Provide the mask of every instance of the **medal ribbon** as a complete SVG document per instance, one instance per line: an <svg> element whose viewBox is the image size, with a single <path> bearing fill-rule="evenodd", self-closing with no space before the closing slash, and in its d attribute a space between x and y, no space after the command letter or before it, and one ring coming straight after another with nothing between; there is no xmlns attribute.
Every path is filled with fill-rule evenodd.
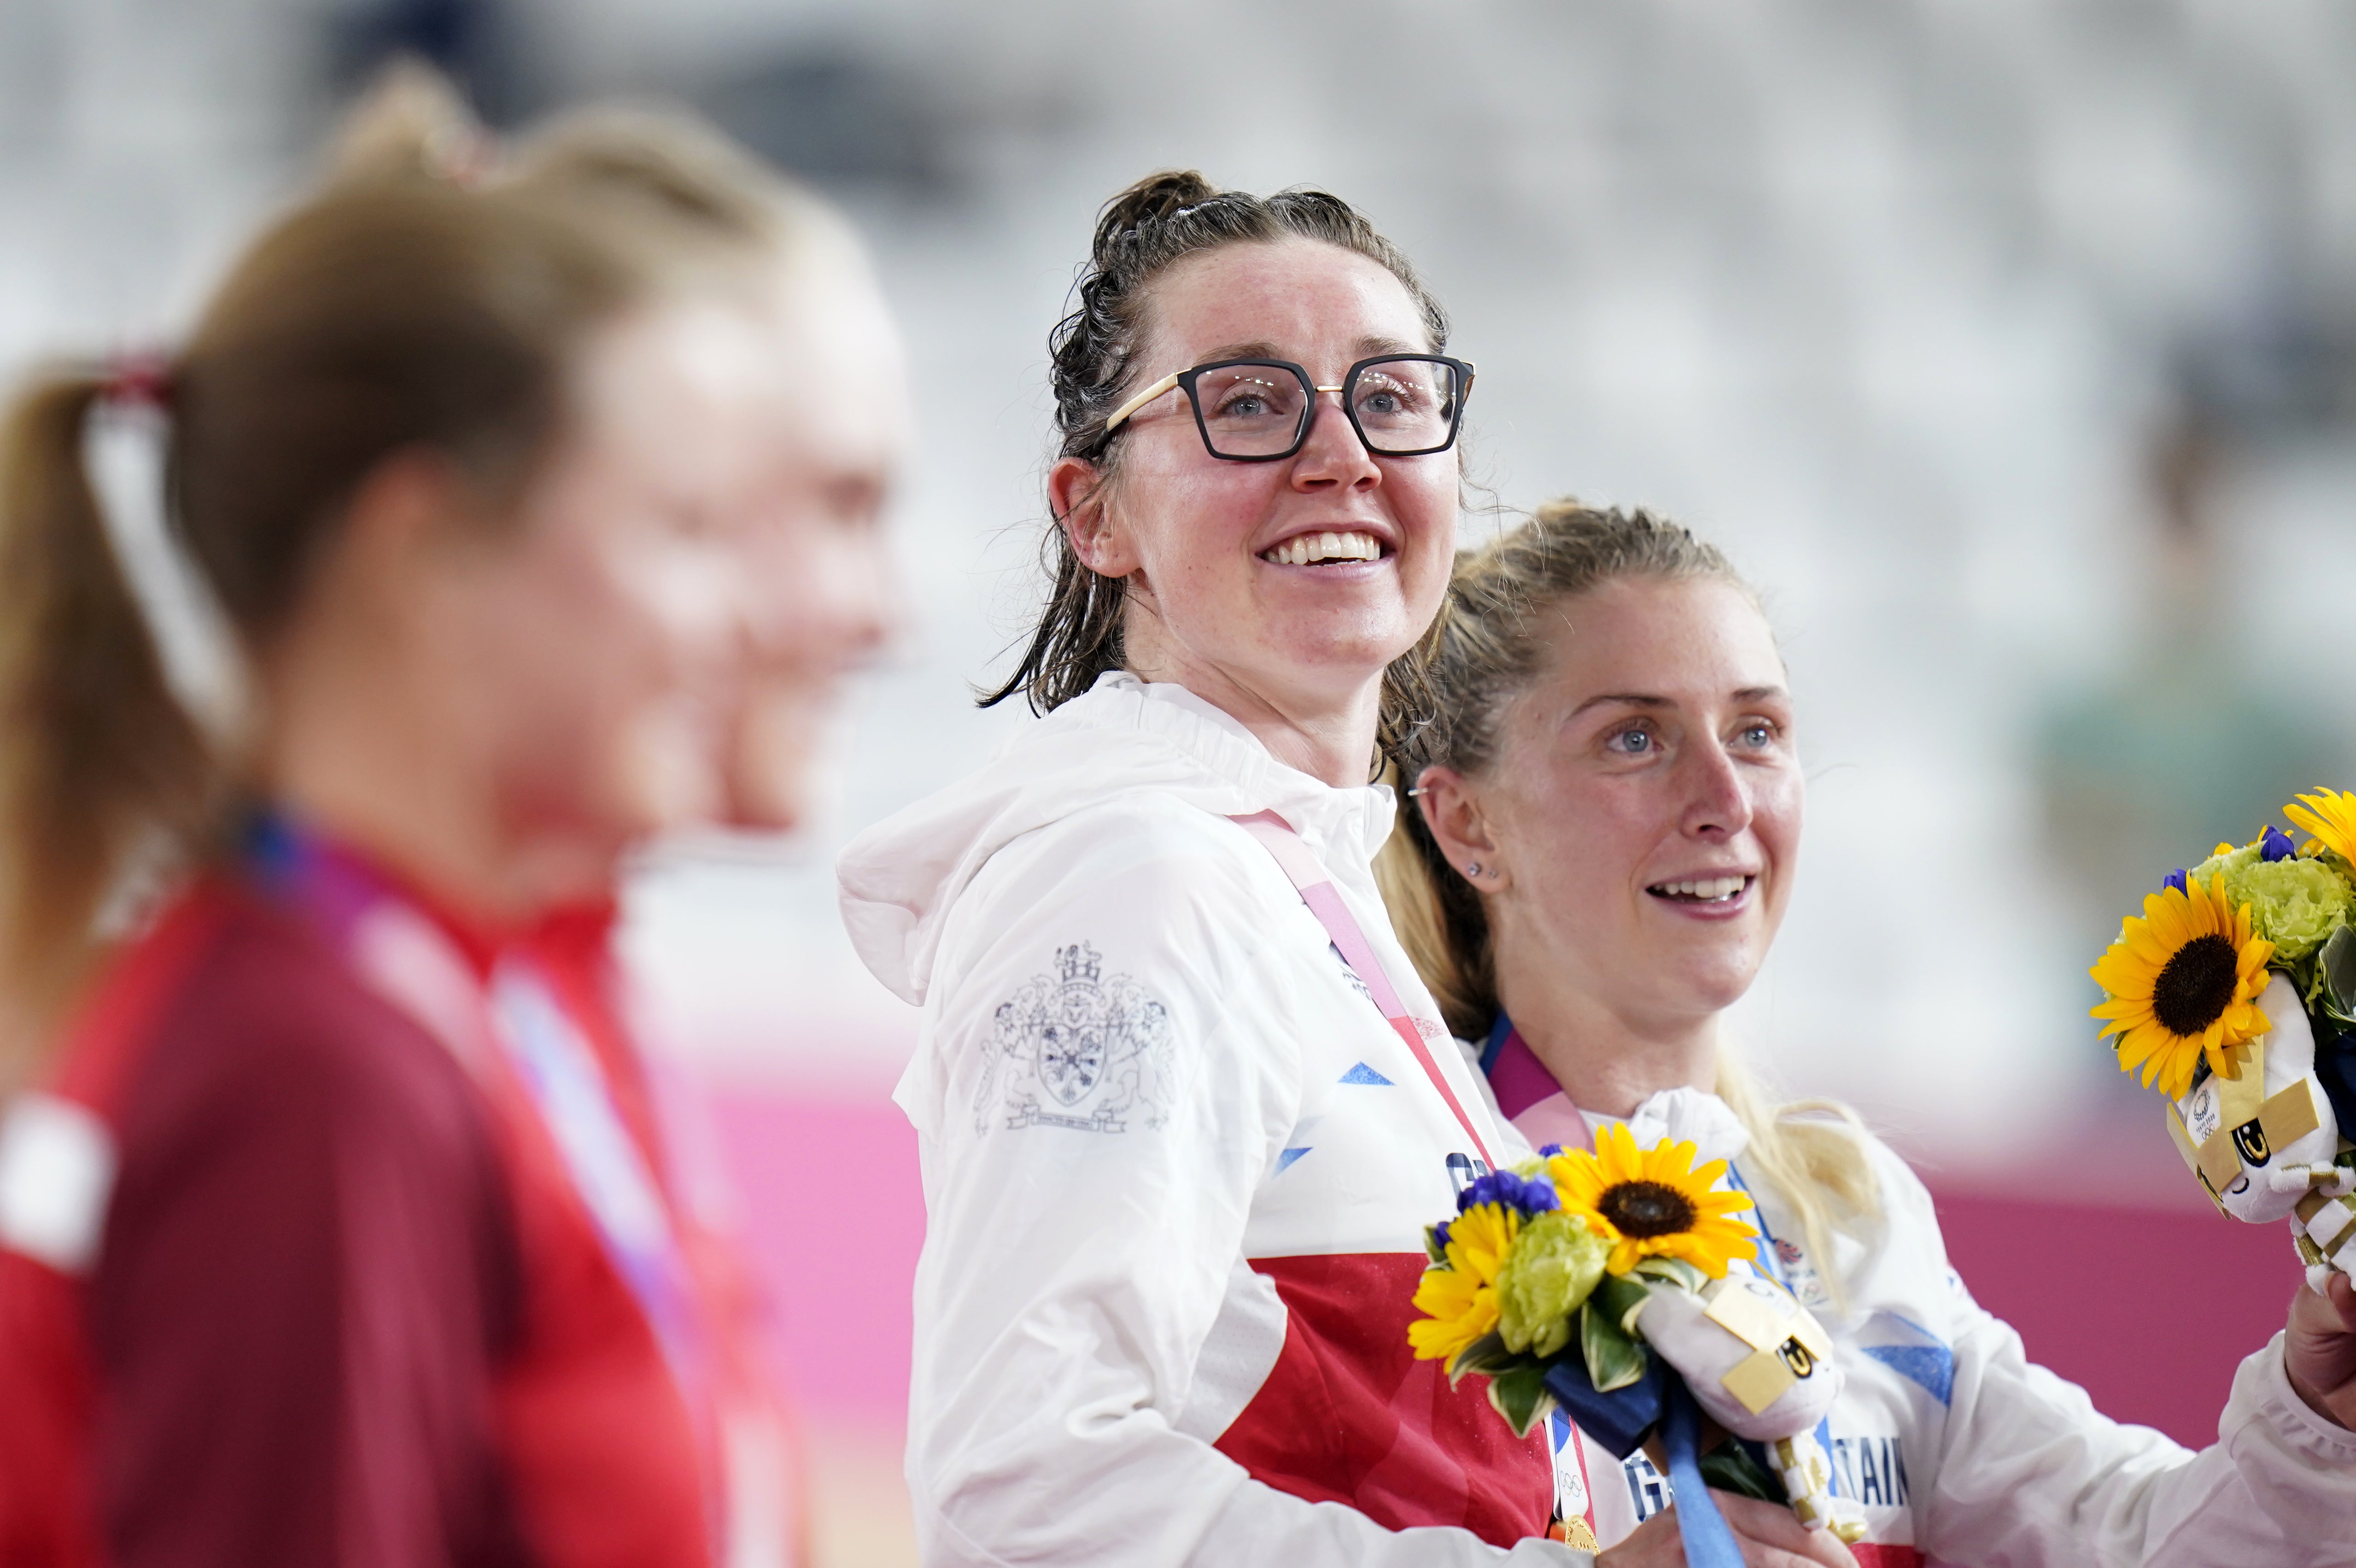
<svg viewBox="0 0 2356 1568"><path fill-rule="evenodd" d="M1358 974L1384 1015L1407 1046L1487 1167L1494 1171L1497 1164L1435 1061L1372 945L1340 895L1331 876L1285 819L1271 810L1231 819L1269 850L1351 969Z"/></svg>

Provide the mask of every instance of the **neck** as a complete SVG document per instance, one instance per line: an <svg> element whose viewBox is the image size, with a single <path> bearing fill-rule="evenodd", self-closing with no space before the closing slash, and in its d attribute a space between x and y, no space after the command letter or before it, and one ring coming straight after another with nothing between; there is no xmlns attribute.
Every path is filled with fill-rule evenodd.
<svg viewBox="0 0 2356 1568"><path fill-rule="evenodd" d="M1279 762L1336 788L1352 788L1367 783L1378 734L1383 671L1378 668L1339 693L1284 689L1191 656L1164 638L1138 636L1131 631L1127 667L1143 682L1176 683L1231 716L1255 736ZM1132 628L1148 618L1131 617Z"/></svg>
<svg viewBox="0 0 2356 1568"><path fill-rule="evenodd" d="M323 660L292 678L270 683L270 725L260 760L260 782L271 799L303 824L377 859L455 909L492 926L516 925L560 900L599 891L611 872L582 845L550 843L514 829L500 808L498 789L487 767L472 768L431 713L369 688L376 684L365 672L345 671L345 681Z"/></svg>
<svg viewBox="0 0 2356 1568"><path fill-rule="evenodd" d="M1714 1092L1717 1085L1719 1042L1718 1014L1676 1019L1639 1019L1615 1011L1566 976L1559 962L1515 962L1501 933L1496 960L1499 1002L1525 1043L1576 1106L1606 1115L1625 1118L1655 1092L1684 1086Z"/></svg>

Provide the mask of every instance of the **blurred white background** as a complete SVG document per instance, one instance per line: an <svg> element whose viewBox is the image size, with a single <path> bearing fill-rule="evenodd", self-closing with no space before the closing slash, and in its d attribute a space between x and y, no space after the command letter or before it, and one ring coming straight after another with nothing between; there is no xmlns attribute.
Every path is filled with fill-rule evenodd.
<svg viewBox="0 0 2356 1568"><path fill-rule="evenodd" d="M1034 607L1047 423L1044 350L1102 199L1151 168L1190 165L1231 186L1324 185L1363 208L1415 258L1455 315L1454 350L1481 365L1469 446L1474 476L1506 507L1561 493L1664 510L1725 545L1767 595L1791 660L1815 790L1801 886L1770 974L1744 1011L1751 1047L1794 1090L1846 1095L1954 1181L2001 1181L2062 1147L2136 1150L2125 1185L2179 1181L2150 1110L2094 1041L2084 971L2140 891L2222 837L2246 839L2295 786L2355 783L2356 520L2356 10L2336 0L1306 0L1140 5L1015 0L0 0L0 371L50 355L168 345L233 246L294 184L350 87L396 47L439 59L506 125L584 96L620 91L692 102L838 195L864 225L907 328L923 427L894 519L908 633L851 705L829 822L798 843L685 847L649 866L634 889L628 942L665 1028L725 1084L879 1114L915 1026L854 961L835 920L830 860L847 833L951 780L1023 716L970 706ZM829 1561L907 1560L886 1430L862 1467L820 1453L822 1487L888 1530L831 1545Z"/></svg>
<svg viewBox="0 0 2356 1568"><path fill-rule="evenodd" d="M1186 164L1252 189L1316 182L1364 207L1416 258L1456 316L1455 349L1482 366L1471 446L1475 474L1509 506L1563 492L1665 510L1725 544L1770 596L1799 690L1815 791L1802 887L1771 977L1747 1010L1752 1047L1792 1086L1851 1096L1944 1160L1988 1160L2044 1137L2115 1078L2083 1019L2083 977L2120 896L2072 876L2042 802L2040 763L2186 616L2157 585L2151 452L2189 421L2213 455L2203 512L2215 541L2193 602L2237 683L2289 707L2332 767L2356 726L2343 580L2356 555L2349 362L2356 328L2356 13L2330 0L1537 0L1112 5L1065 0L0 0L0 360L168 341L231 246L293 182L348 86L390 47L420 48L455 68L493 117L511 123L586 93L649 93L694 102L839 194L864 222L908 328L924 428L895 521L910 624L904 648L859 695L831 822L799 844L697 851L652 870L638 890L630 940L673 1031L727 1073L865 1093L888 1081L912 1037L909 1018L862 975L835 927L827 864L842 835L958 775L1020 716L969 705L1033 607L1046 407L1043 352L1100 200L1149 168ZM2149 877L2257 824L2233 819L2150 850Z"/></svg>

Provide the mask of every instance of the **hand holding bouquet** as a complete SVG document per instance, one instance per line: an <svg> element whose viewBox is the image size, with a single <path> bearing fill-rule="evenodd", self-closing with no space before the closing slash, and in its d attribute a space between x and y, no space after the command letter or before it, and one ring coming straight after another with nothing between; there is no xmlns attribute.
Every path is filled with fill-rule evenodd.
<svg viewBox="0 0 2356 1568"><path fill-rule="evenodd" d="M2271 825L2245 846L2222 845L2201 865L2170 874L2091 972L2107 996L2093 1014L2104 1020L2121 1067L2169 1097L2168 1127L2188 1165L2221 1210L2252 1223L2288 1219L2311 1286L2322 1292L2331 1272L2356 1273L2356 1155L2341 1130L2356 1124L2356 796L2322 789L2284 808L2290 822L2312 835L2300 846Z"/></svg>
<svg viewBox="0 0 2356 1568"><path fill-rule="evenodd" d="M1537 1160L1480 1178L1461 1194L1457 1216L1428 1230L1430 1264L1419 1285L1409 1337L1418 1358L1446 1360L1451 1380L1485 1376L1492 1405L1523 1435L1559 1404L1580 1428L1620 1458L1656 1440L1677 1495L1689 1560L1712 1561L1708 1534L1726 1535L1706 1487L1789 1503L1805 1525L1858 1538L1862 1515L1830 1496L1830 1466L1814 1434L1841 1386L1825 1330L1781 1285L1756 1272L1730 1273L1730 1262L1756 1257L1757 1230L1733 1216L1751 1207L1746 1195L1720 1189L1724 1160L1695 1169L1696 1145L1674 1141L1643 1151L1623 1125L1605 1129L1594 1154L1549 1146ZM1704 1455L1694 1404L1734 1440Z"/></svg>

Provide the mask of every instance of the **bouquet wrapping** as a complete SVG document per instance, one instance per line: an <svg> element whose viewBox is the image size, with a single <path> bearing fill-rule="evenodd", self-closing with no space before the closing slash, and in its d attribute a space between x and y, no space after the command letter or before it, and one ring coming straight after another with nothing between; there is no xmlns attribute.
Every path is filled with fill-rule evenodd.
<svg viewBox="0 0 2356 1568"><path fill-rule="evenodd" d="M2321 1291L2330 1272L2356 1272L2356 1155L2344 1130L2356 1126L2356 796L2325 789L2285 807L2286 819L2311 835L2301 844L2270 824L2247 845L2220 844L2206 862L2170 873L2091 972L2106 997L2094 1010L2122 1067L2166 1096L2168 1130L2189 1167L2221 1211L2254 1224L2287 1221L2310 1286Z"/></svg>
<svg viewBox="0 0 2356 1568"><path fill-rule="evenodd" d="M1409 1337L1417 1357L1446 1360L1451 1378L1485 1377L1492 1405L1522 1435L1558 1406L1593 1440L1622 1459L1643 1446L1672 1480L1689 1562L1740 1563L1740 1556L1708 1494L1710 1486L1790 1505L1806 1526L1861 1537L1862 1511L1831 1494L1831 1469L1817 1433L1842 1383L1828 1336L1809 1312L1772 1278L1729 1265L1756 1257L1758 1230L1735 1216L1751 1207L1747 1195L1724 1189L1725 1160L1695 1167L1697 1145L1669 1139L1644 1150L1623 1124L1606 1127L1593 1154L1550 1145L1535 1160L1475 1180L1460 1196L1457 1214L1426 1232L1430 1262L1419 1285Z"/></svg>

